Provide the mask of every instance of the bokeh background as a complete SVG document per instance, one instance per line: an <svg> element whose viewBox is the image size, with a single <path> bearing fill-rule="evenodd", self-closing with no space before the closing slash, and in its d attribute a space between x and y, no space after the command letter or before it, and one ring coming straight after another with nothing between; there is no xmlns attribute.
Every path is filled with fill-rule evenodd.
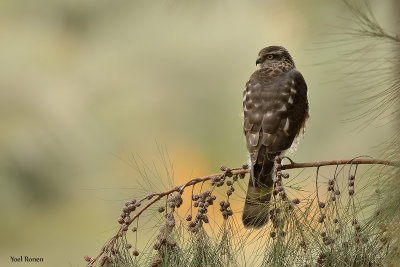
<svg viewBox="0 0 400 267"><path fill-rule="evenodd" d="M0 150L0 266L13 266L9 256L44 257L44 264L23 263L18 266L84 266L83 254L94 255L116 228L116 218L125 199L146 193L135 189L140 176L132 165L132 154L151 165L163 166L159 148L166 149L174 166L175 183L182 183L191 178L216 172L220 165L239 166L247 160L241 120L242 94L246 81L254 70L257 51L268 45L283 45L289 50L308 84L311 118L305 138L292 158L298 162L350 158L361 155L375 156L375 147L392 134L383 119L360 132L354 123L344 121L353 115L357 94L348 94L355 84L345 74L355 70L349 67L352 52L360 43L347 41L350 37L344 33L354 24L351 13L341 1L298 0L240 1L132 1L78 0L58 1L43 0L31 1L1 0L0 5ZM394 32L400 26L395 11L396 0L371 1L371 7L382 26ZM381 50L369 51L378 57Z"/></svg>

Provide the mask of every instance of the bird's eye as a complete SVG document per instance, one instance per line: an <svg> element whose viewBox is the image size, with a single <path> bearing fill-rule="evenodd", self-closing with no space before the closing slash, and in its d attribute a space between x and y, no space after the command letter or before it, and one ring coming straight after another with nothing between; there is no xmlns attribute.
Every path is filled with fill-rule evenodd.
<svg viewBox="0 0 400 267"><path fill-rule="evenodd" d="M271 60L275 57L274 56L270 54L265 57L269 60Z"/></svg>

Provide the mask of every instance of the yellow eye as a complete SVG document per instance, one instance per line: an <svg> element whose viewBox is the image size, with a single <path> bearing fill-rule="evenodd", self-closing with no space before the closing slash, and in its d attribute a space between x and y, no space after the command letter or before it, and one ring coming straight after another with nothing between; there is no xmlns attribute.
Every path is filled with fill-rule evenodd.
<svg viewBox="0 0 400 267"><path fill-rule="evenodd" d="M274 56L270 54L265 57L269 60L271 60L275 57Z"/></svg>

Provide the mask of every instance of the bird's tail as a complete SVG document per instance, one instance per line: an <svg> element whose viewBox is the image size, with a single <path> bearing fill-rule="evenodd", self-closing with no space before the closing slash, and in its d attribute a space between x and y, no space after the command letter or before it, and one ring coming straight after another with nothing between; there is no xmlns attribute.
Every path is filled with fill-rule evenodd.
<svg viewBox="0 0 400 267"><path fill-rule="evenodd" d="M250 177L247 192L245 203L243 210L242 221L245 228L254 228L258 229L267 224L269 216L269 208L271 195L272 193L274 169L274 161L267 159L260 163L256 163L252 168L251 176L255 177Z"/></svg>

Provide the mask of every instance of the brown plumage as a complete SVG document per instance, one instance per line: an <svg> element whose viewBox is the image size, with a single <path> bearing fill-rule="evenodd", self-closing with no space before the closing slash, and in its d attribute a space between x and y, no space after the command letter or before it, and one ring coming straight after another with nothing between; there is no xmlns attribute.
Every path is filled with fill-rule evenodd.
<svg viewBox="0 0 400 267"><path fill-rule="evenodd" d="M260 50L256 64L261 67L252 74L243 93L244 125L244 131L246 138L247 148L250 154L251 164L251 173L242 218L242 222L246 228L260 228L268 222L269 202L271 197L273 182L273 169L275 157L280 155L292 145L293 141L303 128L308 116L307 86L301 73L296 70L294 62L286 49L279 46L270 46Z"/></svg>

